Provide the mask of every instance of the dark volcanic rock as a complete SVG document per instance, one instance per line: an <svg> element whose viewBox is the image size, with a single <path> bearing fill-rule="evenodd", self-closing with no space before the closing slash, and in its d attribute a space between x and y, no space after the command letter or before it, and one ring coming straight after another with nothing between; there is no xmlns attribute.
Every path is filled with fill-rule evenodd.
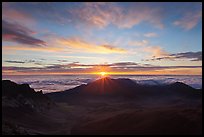
<svg viewBox="0 0 204 137"><path fill-rule="evenodd" d="M9 80L2 80L2 99L3 107L25 107L33 109L35 111L41 111L41 110L49 108L52 105L54 105L54 101L53 103L46 95L42 94L42 92L35 92L35 90L31 88L30 87L28 84L17 84Z"/></svg>
<svg viewBox="0 0 204 137"><path fill-rule="evenodd" d="M24 134L22 135L31 134L38 134L38 131L32 130L39 127L40 127L41 123L45 123L46 117L44 117L44 113L45 113L56 106L56 104L45 95L40 92L35 92L35 90L31 88L28 84L17 84L9 80L2 80L2 133L5 135L19 135ZM36 128L31 128L31 127L35 127ZM48 126L50 125L45 125Z"/></svg>

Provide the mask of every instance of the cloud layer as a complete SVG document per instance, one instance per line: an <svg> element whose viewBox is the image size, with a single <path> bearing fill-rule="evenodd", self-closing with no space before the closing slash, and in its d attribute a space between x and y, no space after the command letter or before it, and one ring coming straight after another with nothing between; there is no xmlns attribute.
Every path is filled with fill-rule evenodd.
<svg viewBox="0 0 204 137"><path fill-rule="evenodd" d="M30 68L24 67L16 67L12 66L6 67L7 66L2 67L3 73L10 72L8 71L12 71L15 73L19 73L28 74L32 72L32 74L38 74L39 72L42 74L46 73L47 74L96 74L102 71L105 71L111 74L115 74L119 73L124 74L138 74L146 72L147 73L161 73L166 72L167 74L170 73L171 75L171 71L181 70L185 71L186 70L199 69L198 71L203 68L201 67L203 66L158 66L147 64L143 64L132 62L121 62L102 64L84 64L77 62L72 62L74 63L58 64L47 65L42 68L43 67L28 67Z"/></svg>

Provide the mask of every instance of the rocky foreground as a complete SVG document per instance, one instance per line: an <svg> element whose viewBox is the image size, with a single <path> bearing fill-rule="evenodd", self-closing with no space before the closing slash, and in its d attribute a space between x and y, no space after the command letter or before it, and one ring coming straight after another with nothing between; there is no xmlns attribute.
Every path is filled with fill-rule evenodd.
<svg viewBox="0 0 204 137"><path fill-rule="evenodd" d="M168 85L152 86L144 85L140 85L128 79L112 79L106 77L90 83L86 85L82 85L69 90L55 93L43 94L40 92L36 92L26 84L19 85L13 82L7 80L2 82L2 125L3 134L68 134L133 134L139 135L150 134L181 134L185 135L196 134L202 134L202 90L198 90L179 82Z"/></svg>

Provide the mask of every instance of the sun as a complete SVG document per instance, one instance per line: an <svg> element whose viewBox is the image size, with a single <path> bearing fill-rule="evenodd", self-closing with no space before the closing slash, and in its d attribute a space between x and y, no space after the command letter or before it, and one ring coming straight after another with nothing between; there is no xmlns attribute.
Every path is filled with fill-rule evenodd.
<svg viewBox="0 0 204 137"><path fill-rule="evenodd" d="M107 73L105 72L100 72L100 75L103 76L107 75Z"/></svg>

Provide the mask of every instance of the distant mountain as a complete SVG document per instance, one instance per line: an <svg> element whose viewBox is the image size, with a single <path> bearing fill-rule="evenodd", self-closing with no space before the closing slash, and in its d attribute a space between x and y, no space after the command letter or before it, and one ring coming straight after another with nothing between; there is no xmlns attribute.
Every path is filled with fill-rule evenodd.
<svg viewBox="0 0 204 137"><path fill-rule="evenodd" d="M84 98L95 97L119 97L133 99L137 99L137 98L141 99L157 97L161 98L161 97L165 98L168 97L175 96L183 98L188 98L190 99L195 97L199 99L202 95L202 94L201 90L198 90L191 87L183 83L179 82L167 85L141 85L129 79L112 79L108 77L105 77L87 84L84 84L74 88L65 91L45 94L54 100L57 101L63 101L74 100L75 98L79 98L83 100Z"/></svg>
<svg viewBox="0 0 204 137"><path fill-rule="evenodd" d="M71 105L83 108L87 113L83 114L84 117L78 123L74 125L71 131L71 134L81 135L85 134L90 135L98 134L101 135L105 135L109 134L114 135L122 134L141 135L151 134L155 135L176 134L202 134L202 91L193 88L181 82L177 82L167 85L140 85L129 79L113 79L106 77L84 85L82 85L72 89L56 93L45 94L57 102L66 102Z"/></svg>

